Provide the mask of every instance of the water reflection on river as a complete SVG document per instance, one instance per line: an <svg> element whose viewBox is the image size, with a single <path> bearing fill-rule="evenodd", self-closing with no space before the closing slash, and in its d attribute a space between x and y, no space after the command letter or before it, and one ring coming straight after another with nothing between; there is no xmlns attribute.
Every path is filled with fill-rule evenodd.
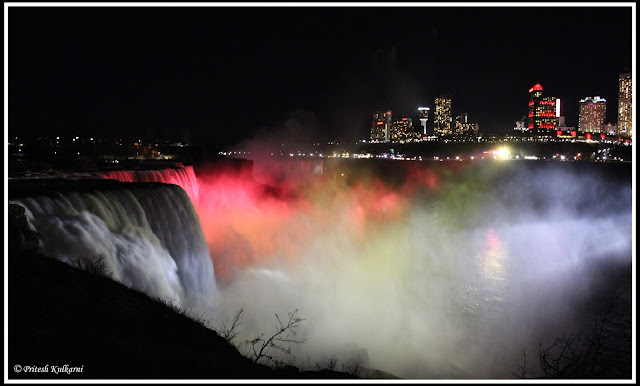
<svg viewBox="0 0 640 386"><path fill-rule="evenodd" d="M592 335L595 321L600 323L614 296L619 295L605 323L604 361L612 362L616 358L618 364L606 371L626 377L630 371L631 293L631 279L624 256L606 256L601 253L607 249L585 244L586 240L578 236L574 240L564 237L557 229L568 224L525 224L500 228L490 227L469 232L465 237L471 247L460 260L471 257L465 274L453 289L452 310L454 318L459 324L460 337L457 349L459 367L473 369L473 377L513 378L517 363L507 363L527 352L529 369L539 369L538 352L540 341L545 348L552 343L554 338L572 334ZM570 226L578 229L595 220L574 220ZM483 354L486 358L485 366L479 366L467 358L477 358ZM609 248L616 244L616 240L609 240ZM627 217L623 216L621 224L626 223Z"/></svg>

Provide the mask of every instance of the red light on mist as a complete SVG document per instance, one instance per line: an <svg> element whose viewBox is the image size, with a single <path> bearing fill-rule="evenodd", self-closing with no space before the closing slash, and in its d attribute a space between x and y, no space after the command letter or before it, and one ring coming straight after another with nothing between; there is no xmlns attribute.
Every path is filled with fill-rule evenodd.
<svg viewBox="0 0 640 386"><path fill-rule="evenodd" d="M498 235L494 229L490 228L487 232L487 237L485 242L487 247L491 249L499 248L502 244L500 239Z"/></svg>
<svg viewBox="0 0 640 386"><path fill-rule="evenodd" d="M286 177L273 187L261 184L248 174L240 175L234 170L230 169L223 172L212 170L198 175L200 186L200 198L195 205L214 265L217 279L222 283L228 282L246 267L267 266L276 262L296 264L309 252L305 249L314 243L314 238L332 224L346 224L349 235L355 242L366 242L369 230L384 226L401 219L408 205L405 190L411 191L420 186L435 187L438 183L438 177L431 171L422 171L420 180L409 179L400 187L389 187L377 179L352 186L336 184L331 174L324 174L301 185ZM253 164L253 175L262 166ZM282 168L289 165L278 165Z"/></svg>
<svg viewBox="0 0 640 386"><path fill-rule="evenodd" d="M557 136L561 136L562 135L562 131L561 130L557 130Z"/></svg>
<svg viewBox="0 0 640 386"><path fill-rule="evenodd" d="M572 131L570 132L571 136L575 137L577 134L577 132L576 131Z"/></svg>
<svg viewBox="0 0 640 386"><path fill-rule="evenodd" d="M586 139L589 140L592 138L592 134L589 132L587 132L586 135Z"/></svg>
<svg viewBox="0 0 640 386"><path fill-rule="evenodd" d="M600 134L600 138L604 140L605 139L605 135L606 134L602 133Z"/></svg>
<svg viewBox="0 0 640 386"><path fill-rule="evenodd" d="M402 118L402 121L406 121L409 119L405 118Z"/></svg>
<svg viewBox="0 0 640 386"><path fill-rule="evenodd" d="M407 183L405 186L405 190L403 190L403 194L411 194L408 190L414 188L410 184L413 182L424 188L426 188L430 190L435 189L440 185L440 176L430 169L426 169L415 167L409 167L408 174Z"/></svg>
<svg viewBox="0 0 640 386"><path fill-rule="evenodd" d="M273 261L275 254L285 248L281 245L283 238L278 234L286 234L290 237L304 238L304 228L287 228L287 221L297 206L304 207L304 201L289 197L276 187L270 188L252 179L233 170L213 171L210 175L199 174L200 196L198 201L194 206L199 216L203 232L213 260L217 278L224 282L231 279L236 269L252 265L261 265Z"/></svg>
<svg viewBox="0 0 640 386"><path fill-rule="evenodd" d="M439 188L442 184L441 180L450 172L455 172L469 166L465 163L455 163L442 174L441 166L431 168L420 163L407 163L402 172L406 179L400 184L388 184L377 178L368 179L368 174L359 182L344 184L344 178L336 178L332 170L300 183L286 175L281 179L268 180L263 184L258 172L266 166L265 160L246 165L248 169L200 170L197 174L200 195L198 202L194 202L215 268L216 277L221 284L230 282L239 273L249 267L267 267L272 264L302 264L306 256L313 252L313 245L332 237L344 237L356 244L370 242L372 231L376 234L404 221L410 208L412 195L421 191ZM292 167L298 168L303 167L299 162L292 165L281 163L272 167L278 171Z"/></svg>

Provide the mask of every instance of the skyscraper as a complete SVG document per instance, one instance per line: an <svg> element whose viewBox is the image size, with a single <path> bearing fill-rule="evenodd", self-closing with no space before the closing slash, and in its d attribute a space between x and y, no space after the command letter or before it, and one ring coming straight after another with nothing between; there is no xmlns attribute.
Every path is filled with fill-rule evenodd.
<svg viewBox="0 0 640 386"><path fill-rule="evenodd" d="M400 120L393 122L390 137L391 142L405 141L409 139L410 133L412 129L412 122L410 118L405 117Z"/></svg>
<svg viewBox="0 0 640 386"><path fill-rule="evenodd" d="M553 129L557 126L556 111L556 97L543 97L542 95L543 87L538 83L529 89L529 107L528 118L529 120L528 129Z"/></svg>
<svg viewBox="0 0 640 386"><path fill-rule="evenodd" d="M594 133L604 133L604 123L606 115L606 100L597 96L595 97L588 97L580 100L580 110L578 129L580 131Z"/></svg>
<svg viewBox="0 0 640 386"><path fill-rule="evenodd" d="M391 109L387 111L378 111L373 114L373 119L371 131L371 141L388 142L390 141L390 135L392 114Z"/></svg>
<svg viewBox="0 0 640 386"><path fill-rule="evenodd" d="M556 128L559 127L564 127L566 123L566 121L565 116L562 115L561 110L561 100L560 98L556 98L556 124Z"/></svg>
<svg viewBox="0 0 640 386"><path fill-rule="evenodd" d="M468 119L468 115L469 114L465 113L461 116L457 116L455 120L455 123L454 134L468 134L469 132L474 130L474 123L469 122Z"/></svg>
<svg viewBox="0 0 640 386"><path fill-rule="evenodd" d="M452 101L450 97L442 96L435 99L434 129L434 135L447 135L452 134Z"/></svg>
<svg viewBox="0 0 640 386"><path fill-rule="evenodd" d="M429 107L418 107L419 115L419 119L423 128L423 135L427 137L427 123L428 119Z"/></svg>
<svg viewBox="0 0 640 386"><path fill-rule="evenodd" d="M631 73L619 74L619 84L618 107L618 123L617 121L618 132L622 135L632 137L632 77Z"/></svg>

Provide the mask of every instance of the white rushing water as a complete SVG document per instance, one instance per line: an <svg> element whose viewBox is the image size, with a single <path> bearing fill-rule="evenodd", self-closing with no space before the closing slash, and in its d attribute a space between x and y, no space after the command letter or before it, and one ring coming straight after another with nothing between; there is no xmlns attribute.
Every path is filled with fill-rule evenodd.
<svg viewBox="0 0 640 386"><path fill-rule="evenodd" d="M122 188L82 193L76 192L58 193L45 196L27 197L10 202L24 206L29 225L38 234L42 249L48 255L67 263L100 256L112 278L162 301L170 301L187 310L209 309L218 298L213 266L197 215L191 201L183 189L174 185L157 185L150 187L136 187L124 183Z"/></svg>

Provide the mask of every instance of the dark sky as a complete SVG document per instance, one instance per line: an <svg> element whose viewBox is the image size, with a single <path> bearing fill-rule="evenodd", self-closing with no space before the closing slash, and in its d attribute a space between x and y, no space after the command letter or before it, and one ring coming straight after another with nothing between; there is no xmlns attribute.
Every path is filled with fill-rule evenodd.
<svg viewBox="0 0 640 386"><path fill-rule="evenodd" d="M374 109L392 109L395 117L406 116L417 118L418 105L433 106L433 98L444 92L452 95L454 114L468 112L470 120L479 122L481 131L510 128L527 112L528 88L539 82L544 88L544 95L560 97L568 125L577 125L579 98L598 95L607 99L607 121L616 122L618 74L631 69L631 7L364 7L353 8L337 7L9 7L9 134L104 135L109 133L164 134L187 134L194 139L228 144L263 133L279 132L311 139L366 138Z"/></svg>

